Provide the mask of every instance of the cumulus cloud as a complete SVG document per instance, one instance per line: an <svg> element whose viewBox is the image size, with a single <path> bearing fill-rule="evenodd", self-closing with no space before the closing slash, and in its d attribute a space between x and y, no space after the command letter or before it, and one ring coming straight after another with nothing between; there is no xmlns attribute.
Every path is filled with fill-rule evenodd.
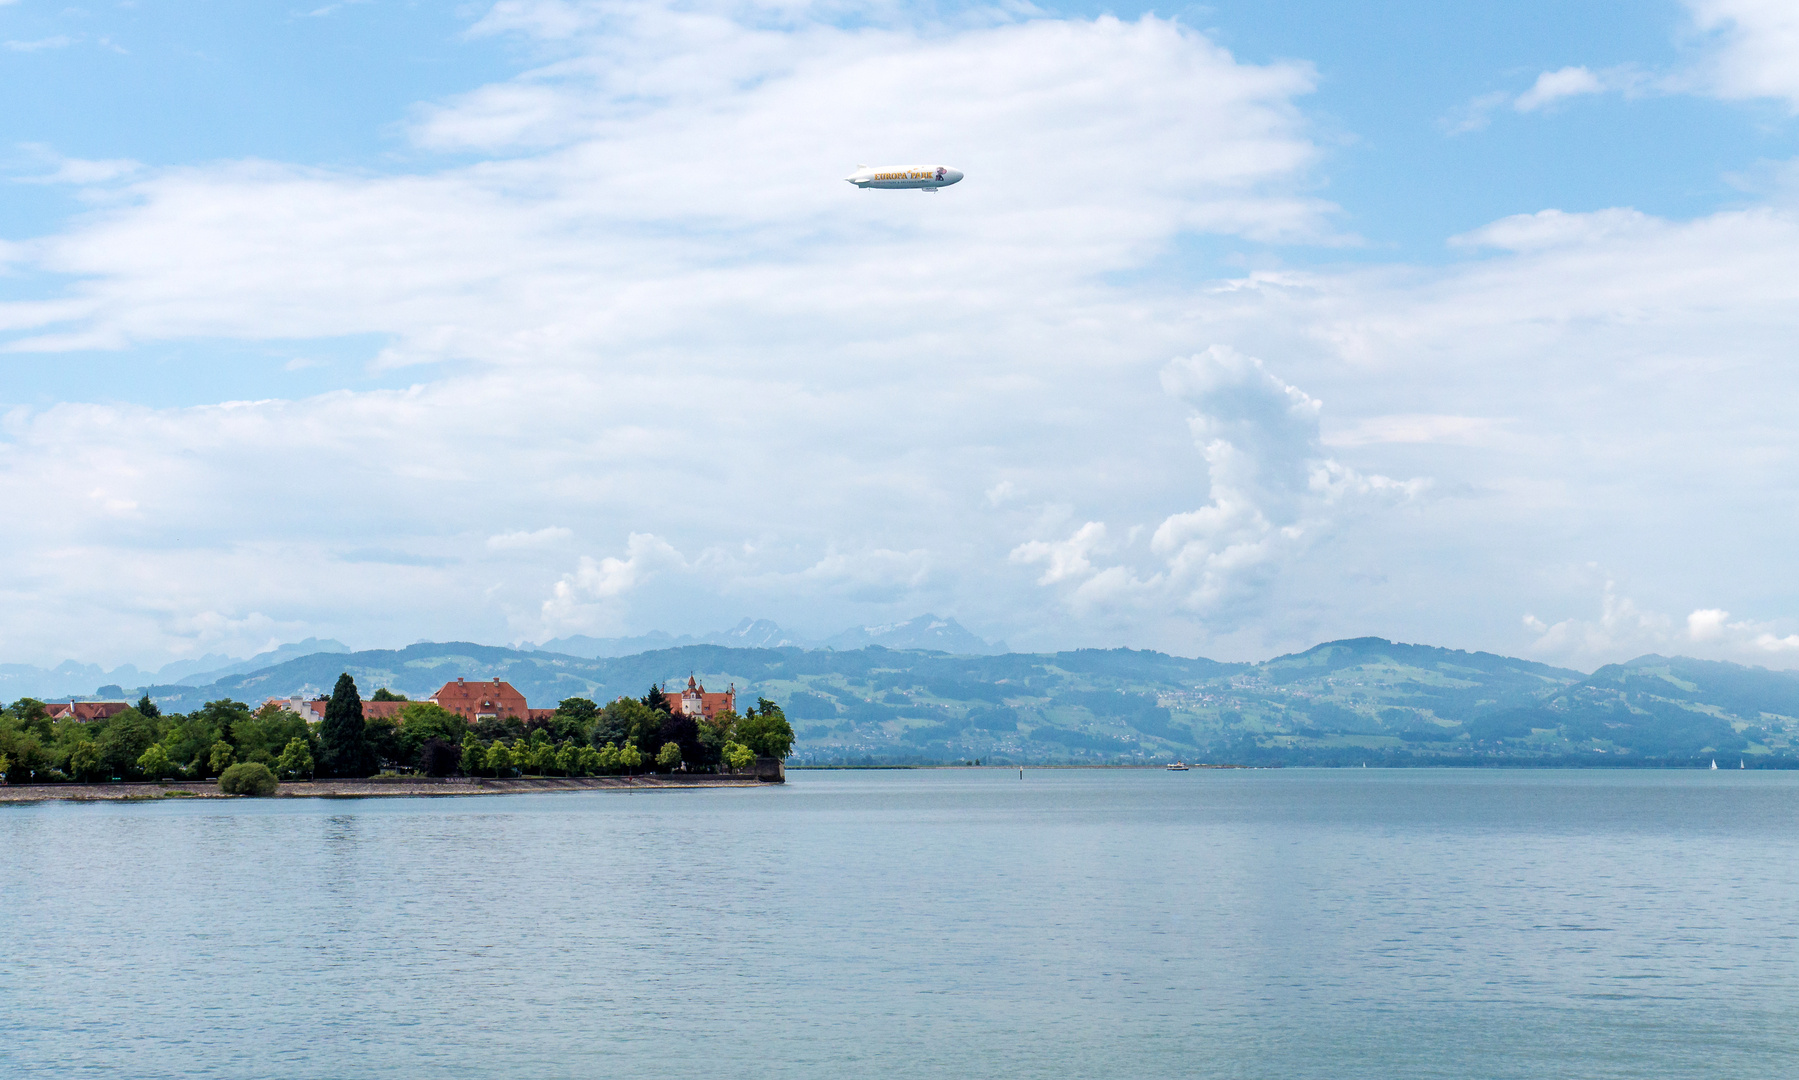
<svg viewBox="0 0 1799 1080"><path fill-rule="evenodd" d="M1561 662L1592 666L1612 660L1648 653L1664 647L1673 639L1674 621L1666 615L1642 610L1630 597L1620 596L1614 582L1606 581L1601 598L1601 610L1598 619L1567 618L1551 625L1531 614L1523 615L1523 624L1535 637L1531 654L1552 657Z"/></svg>
<svg viewBox="0 0 1799 1080"><path fill-rule="evenodd" d="M1687 616L1687 637L1691 643L1710 645L1738 657L1748 653L1752 659L1758 654L1780 657L1791 654L1799 654L1799 633L1780 634L1773 624L1747 620L1731 621L1729 611L1714 608L1695 610Z"/></svg>
<svg viewBox="0 0 1799 1080"><path fill-rule="evenodd" d="M1618 592L1615 582L1606 581L1601 598L1601 610L1598 619L1569 618L1550 625L1532 615L1524 615L1524 627L1534 635L1532 654L1557 661L1587 667L1648 654L1682 654L1760 666L1799 667L1799 633L1783 632L1775 622L1732 620L1729 611L1717 608L1695 609L1681 622L1667 615L1644 609Z"/></svg>
<svg viewBox="0 0 1799 1080"><path fill-rule="evenodd" d="M1045 568L1037 580L1038 585L1052 585L1071 580L1084 580L1096 571L1090 557L1106 541L1106 526L1100 522L1087 522L1066 539L1053 541L1030 541L1016 547L1010 554L1011 561L1028 565L1041 565Z"/></svg>
<svg viewBox="0 0 1799 1080"><path fill-rule="evenodd" d="M660 571L685 568L688 563L678 551L664 540L651 534L632 533L629 537L624 558L609 556L598 560L583 555L574 571L565 575L555 584L551 597L543 602L541 612L544 625L553 632L615 625L619 616L615 602Z"/></svg>
<svg viewBox="0 0 1799 1080"><path fill-rule="evenodd" d="M1280 560L1302 549L1316 534L1329 528L1337 504L1361 496L1415 497L1428 485L1422 480L1399 482L1380 476L1365 476L1326 455L1319 430L1322 403L1267 370L1261 360L1217 344L1201 353L1169 362L1160 375L1165 392L1193 407L1187 426L1206 465L1209 501L1197 509L1168 515L1149 535L1147 549L1156 561L1154 572L1142 576L1124 565L1101 566L1093 558L1107 546L1107 525L1090 520L1063 541L1031 540L1012 549L1012 561L1044 567L1037 584L1071 586L1067 597L1074 608L1177 606L1227 626L1255 607L1266 579L1276 571Z"/></svg>

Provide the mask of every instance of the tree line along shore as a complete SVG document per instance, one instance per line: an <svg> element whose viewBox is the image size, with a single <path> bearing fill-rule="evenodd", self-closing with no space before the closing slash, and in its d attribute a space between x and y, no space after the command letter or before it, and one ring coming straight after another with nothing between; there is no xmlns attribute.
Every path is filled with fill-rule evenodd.
<svg viewBox="0 0 1799 1080"><path fill-rule="evenodd" d="M430 701L413 701L379 688L371 700L403 703L389 716L367 716L355 681L347 673L339 677L320 720L312 722L275 700L256 709L235 700L210 701L189 713L162 713L147 695L131 707L102 719L53 718L43 702L25 697L0 710L0 781L36 784L218 779L227 793L268 794L280 780L363 779L377 774L488 777L573 777L727 773L752 767L758 758L786 759L795 735L780 706L764 697L740 714L724 708L708 716L689 715L674 707L658 685L641 698L622 697L602 706L588 698L567 698L547 715L465 717Z"/></svg>

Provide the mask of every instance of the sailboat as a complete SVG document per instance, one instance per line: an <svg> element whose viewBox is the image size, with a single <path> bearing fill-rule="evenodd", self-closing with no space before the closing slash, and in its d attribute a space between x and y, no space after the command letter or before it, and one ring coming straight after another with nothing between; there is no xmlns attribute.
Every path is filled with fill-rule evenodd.
<svg viewBox="0 0 1799 1080"><path fill-rule="evenodd" d="M1711 770L1715 771L1718 767L1715 759L1713 759L1710 766Z"/></svg>

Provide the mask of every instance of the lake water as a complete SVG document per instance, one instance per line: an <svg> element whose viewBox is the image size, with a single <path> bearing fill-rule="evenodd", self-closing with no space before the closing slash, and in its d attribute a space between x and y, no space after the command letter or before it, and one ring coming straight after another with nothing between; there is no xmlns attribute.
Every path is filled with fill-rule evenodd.
<svg viewBox="0 0 1799 1080"><path fill-rule="evenodd" d="M1775 1077L1799 1072L1799 774L1744 772L1286 770L1282 771L963 771L792 773L785 788L468 798L61 804L0 808L0 1075L7 1077L1186 1077L1303 1078L1486 1077Z"/></svg>

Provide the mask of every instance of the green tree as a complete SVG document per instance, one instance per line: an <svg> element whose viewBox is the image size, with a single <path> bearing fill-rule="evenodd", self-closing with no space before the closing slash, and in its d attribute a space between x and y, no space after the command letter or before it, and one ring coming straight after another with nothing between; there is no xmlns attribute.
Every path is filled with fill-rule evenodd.
<svg viewBox="0 0 1799 1080"><path fill-rule="evenodd" d="M169 775L173 768L166 751L161 744L153 744L144 751L136 761L137 770L150 779L159 780Z"/></svg>
<svg viewBox="0 0 1799 1080"><path fill-rule="evenodd" d="M160 710L147 692L139 699L135 707L140 714L152 719L157 719L162 715Z"/></svg>
<svg viewBox="0 0 1799 1080"><path fill-rule="evenodd" d="M621 747L628 742L634 743L642 753L653 755L665 741L663 729L671 714L649 707L640 701L622 698L609 704L602 710L589 741L597 747L611 741Z"/></svg>
<svg viewBox="0 0 1799 1080"><path fill-rule="evenodd" d="M308 740L302 737L295 737L289 741L275 764L275 771L280 779L285 780L309 779L313 775L315 766Z"/></svg>
<svg viewBox="0 0 1799 1080"><path fill-rule="evenodd" d="M690 767L706 771L714 771L722 764L724 747L729 740L726 728L712 721L703 719L697 723L695 733L695 756L689 760Z"/></svg>
<svg viewBox="0 0 1799 1080"><path fill-rule="evenodd" d="M34 698L25 697L15 701L8 709L18 721L22 729L33 734L46 741L51 738L51 727L45 703Z"/></svg>
<svg viewBox="0 0 1799 1080"><path fill-rule="evenodd" d="M385 687L377 689L370 700L380 702L405 702L410 700L407 696L396 693Z"/></svg>
<svg viewBox="0 0 1799 1080"><path fill-rule="evenodd" d="M430 702L415 702L404 705L399 711L399 743L401 752L408 763L415 763L425 742L434 738L453 745L459 745L472 736L467 721L456 713Z"/></svg>
<svg viewBox="0 0 1799 1080"><path fill-rule="evenodd" d="M210 750L207 761L207 772L212 775L222 775L225 770L236 763L236 753L230 743L221 740L213 745Z"/></svg>
<svg viewBox="0 0 1799 1080"><path fill-rule="evenodd" d="M591 699L580 697L570 697L559 702L551 720L551 728L558 741L571 739L586 741L596 722L600 709Z"/></svg>
<svg viewBox="0 0 1799 1080"><path fill-rule="evenodd" d="M682 762L681 750L679 744L671 741L663 745L656 758L656 765L664 771L671 771Z"/></svg>
<svg viewBox="0 0 1799 1080"><path fill-rule="evenodd" d="M299 738L306 742L310 752L311 736L306 721L296 713L277 703L270 702L258 709L253 715L235 718L231 723L234 743L241 761L259 761L272 766L293 739Z"/></svg>
<svg viewBox="0 0 1799 1080"><path fill-rule="evenodd" d="M387 768L410 768L415 757L403 749L399 722L393 718L375 717L365 720L365 739L370 757L371 770Z"/></svg>
<svg viewBox="0 0 1799 1080"><path fill-rule="evenodd" d="M461 743L461 752L460 771L467 776L475 776L485 768L485 750L473 732L468 732Z"/></svg>
<svg viewBox="0 0 1799 1080"><path fill-rule="evenodd" d="M649 691L641 701L646 707L667 714L672 712L672 708L667 697L659 685L652 685Z"/></svg>
<svg viewBox="0 0 1799 1080"><path fill-rule="evenodd" d="M259 762L245 762L232 765L222 772L218 781L220 790L225 794L266 797L274 794L278 788L277 778L267 766Z"/></svg>
<svg viewBox="0 0 1799 1080"><path fill-rule="evenodd" d="M239 740L238 727L250 721L252 714L247 704L228 699L206 702L201 709L196 711L193 715L211 724L216 732L216 739L230 742L237 749Z"/></svg>
<svg viewBox="0 0 1799 1080"><path fill-rule="evenodd" d="M110 776L126 776L135 772L138 759L152 745L159 741L161 732L159 722L146 717L134 708L128 708L103 723L95 738L104 762L104 771Z"/></svg>
<svg viewBox="0 0 1799 1080"><path fill-rule="evenodd" d="M733 770L746 768L754 764L756 756L753 751L743 744L735 742L727 742L724 747L723 758L726 765Z"/></svg>
<svg viewBox="0 0 1799 1080"><path fill-rule="evenodd" d="M492 771L497 778L512 769L514 762L513 757L507 746L496 740L487 750L484 764L486 769Z"/></svg>
<svg viewBox="0 0 1799 1080"><path fill-rule="evenodd" d="M191 715L171 714L163 718L168 726L160 740L167 750L172 761L193 775L205 774L205 759L213 743L218 741L218 732L215 726L197 713Z"/></svg>
<svg viewBox="0 0 1799 1080"><path fill-rule="evenodd" d="M104 779L105 760L99 747L92 739L81 739L72 750L69 760L69 771L76 779L86 782Z"/></svg>
<svg viewBox="0 0 1799 1080"><path fill-rule="evenodd" d="M791 752L794 734L780 707L768 698L761 698L735 726L735 737L759 756L786 758Z"/></svg>
<svg viewBox="0 0 1799 1080"><path fill-rule="evenodd" d="M619 762L621 767L628 772L634 772L644 766L647 757L634 744L628 743L620 748L619 755Z"/></svg>
<svg viewBox="0 0 1799 1080"><path fill-rule="evenodd" d="M4 753L0 753L0 784L9 783L8 778L12 765L12 758L8 755Z"/></svg>
<svg viewBox="0 0 1799 1080"><path fill-rule="evenodd" d="M21 782L31 779L36 771L49 769L42 744L37 735L28 730L10 710L0 711L0 751L7 759L7 765L0 773L8 782ZM66 753L62 761L66 766Z"/></svg>
<svg viewBox="0 0 1799 1080"><path fill-rule="evenodd" d="M320 726L320 772L327 776L346 777L365 777L373 771L361 698L351 677L345 672L337 681Z"/></svg>

